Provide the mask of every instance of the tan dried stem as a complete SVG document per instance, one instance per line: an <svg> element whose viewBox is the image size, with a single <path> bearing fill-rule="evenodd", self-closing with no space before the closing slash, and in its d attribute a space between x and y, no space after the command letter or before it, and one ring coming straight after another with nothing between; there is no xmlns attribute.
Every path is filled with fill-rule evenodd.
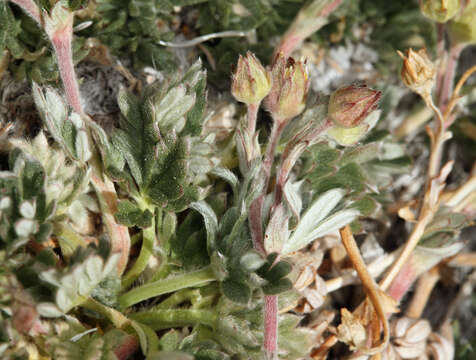
<svg viewBox="0 0 476 360"><path fill-rule="evenodd" d="M311 358L315 360L323 360L327 358L327 355L330 349L337 343L338 339L336 335L330 335L324 342L321 346L314 350L311 354Z"/></svg>
<svg viewBox="0 0 476 360"><path fill-rule="evenodd" d="M349 225L339 230L343 244L354 267L357 272L368 297L370 300L383 327L383 338L378 345L374 345L370 348L361 349L362 352L371 355L380 353L388 344L390 335L389 329L389 325L382 301L382 293L368 271L352 233Z"/></svg>
<svg viewBox="0 0 476 360"><path fill-rule="evenodd" d="M452 168L453 162L447 162L436 177L439 170L439 162L440 156L437 155L441 153L444 142L448 138L445 131L442 126L443 123L440 111L435 107L438 111L435 112L440 121L440 125L436 136L434 136L433 132L429 131L430 136L432 136L432 145L430 158L430 162L428 170L428 184L424 196L421 209L416 223L398 258L392 266L380 284L383 290L387 290L403 266L409 258L423 235L426 227L432 220L439 208L440 204L441 192L445 185L445 180ZM432 101L427 101L427 103L434 105Z"/></svg>
<svg viewBox="0 0 476 360"><path fill-rule="evenodd" d="M465 253L456 255L447 263L452 266L463 267L472 267L476 268L476 252L471 252L469 253Z"/></svg>
<svg viewBox="0 0 476 360"><path fill-rule="evenodd" d="M338 277L325 281L327 292L329 293L338 290L343 287L357 283L359 280L357 273L353 270L352 272L346 273ZM373 278L375 278L382 274L395 260L397 254L394 252L383 255L385 256L380 257L372 262L366 266L369 272Z"/></svg>
<svg viewBox="0 0 476 360"><path fill-rule="evenodd" d="M456 104L459 99L459 91L460 93L462 87L467 80L472 74L476 72L476 65L474 65L465 72L458 82L449 101L448 105L444 113L444 117L446 121L454 108ZM447 127L450 124L446 124Z"/></svg>
<svg viewBox="0 0 476 360"><path fill-rule="evenodd" d="M439 170L441 161L441 156L444 142L450 138L451 138L451 134L445 130L445 119L442 114L440 110L436 107L430 95L424 98L425 102L430 109L432 109L438 120L438 123L436 127L436 133L428 127L427 131L430 137L431 143L431 148L428 171L428 178L429 182L434 176L436 176Z"/></svg>
<svg viewBox="0 0 476 360"><path fill-rule="evenodd" d="M442 114L439 108L435 106L431 95L423 96L425 103L434 113L438 121L435 132L429 128L427 129L431 142L431 148L430 159L428 169L428 184L425 193L421 210L417 221L399 257L395 262L380 284L383 290L389 289L388 288L410 256L412 252L417 245L423 234L426 227L432 220L439 207L441 198L439 191L432 190L433 186L433 181L441 177L440 186L444 186L444 172L448 173L452 170L449 162L440 170L441 157L445 141L451 137L451 133L446 130L451 112L459 98L458 95L464 83L476 70L476 65L466 71L457 84L454 90L444 114ZM458 191L450 200L451 203L459 203L461 199L461 193ZM472 191L473 183L470 179L467 187L463 187L461 191L466 195L468 188Z"/></svg>
<svg viewBox="0 0 476 360"><path fill-rule="evenodd" d="M461 205L466 203L466 202L470 197L470 195L476 192L476 174L474 174L462 185L451 194L449 198L445 199L445 204L449 207L456 211L461 210Z"/></svg>
<svg viewBox="0 0 476 360"><path fill-rule="evenodd" d="M380 286L384 291L388 289L394 279L398 274L400 270L407 260L418 243L422 236L426 227L433 217L433 212L425 211L420 216L403 249L398 258L394 263L389 271L380 283Z"/></svg>
<svg viewBox="0 0 476 360"><path fill-rule="evenodd" d="M439 267L434 267L429 271L421 276L418 280L415 291L410 304L406 312L406 316L417 319L420 318L423 312L430 297L432 291L440 278L439 273Z"/></svg>

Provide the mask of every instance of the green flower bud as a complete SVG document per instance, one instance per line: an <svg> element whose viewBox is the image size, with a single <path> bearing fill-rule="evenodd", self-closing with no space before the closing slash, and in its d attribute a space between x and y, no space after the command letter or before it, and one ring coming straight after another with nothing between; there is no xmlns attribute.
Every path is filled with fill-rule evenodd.
<svg viewBox="0 0 476 360"><path fill-rule="evenodd" d="M450 23L448 29L450 37L453 43L472 44L476 44L476 0L471 0L468 4L464 9L461 14L454 18Z"/></svg>
<svg viewBox="0 0 476 360"><path fill-rule="evenodd" d="M290 119L298 115L304 110L309 86L309 81L304 62L295 62L292 58L285 59L282 53L280 53L274 63L272 69L272 77L273 81L271 90L268 96L265 100L265 105L267 109L272 115L275 120L282 121Z"/></svg>
<svg viewBox="0 0 476 360"><path fill-rule="evenodd" d="M376 110L366 117L358 126L352 127L347 127L335 126L331 127L326 131L326 135L337 143L342 146L350 146L355 144L361 140L376 124L380 116L381 110Z"/></svg>
<svg viewBox="0 0 476 360"><path fill-rule="evenodd" d="M240 56L238 62L237 68L232 77L232 94L237 100L246 104L259 104L263 98L267 96L271 88L271 74L264 68L260 62L251 52L247 52L246 57Z"/></svg>
<svg viewBox="0 0 476 360"><path fill-rule="evenodd" d="M421 10L424 15L432 20L440 23L444 23L451 19L457 14L459 10L461 5L459 0L420 0L420 6Z"/></svg>
<svg viewBox="0 0 476 360"><path fill-rule="evenodd" d="M345 128L355 128L363 122L372 111L376 109L379 100L381 96L381 92L369 88L365 86L360 86L352 85L337 89L331 96L328 107L328 115L330 118L337 126Z"/></svg>

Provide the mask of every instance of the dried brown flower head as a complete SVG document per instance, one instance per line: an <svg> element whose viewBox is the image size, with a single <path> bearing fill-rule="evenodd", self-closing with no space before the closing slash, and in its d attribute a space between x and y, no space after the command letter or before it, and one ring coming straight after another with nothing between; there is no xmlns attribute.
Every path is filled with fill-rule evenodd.
<svg viewBox="0 0 476 360"><path fill-rule="evenodd" d="M397 52L403 60L403 65L401 71L401 76L402 80L407 87L419 94L424 98L430 95L433 87L436 73L435 65L432 62L424 48L417 51L415 51L411 48L407 50L405 55L399 51Z"/></svg>

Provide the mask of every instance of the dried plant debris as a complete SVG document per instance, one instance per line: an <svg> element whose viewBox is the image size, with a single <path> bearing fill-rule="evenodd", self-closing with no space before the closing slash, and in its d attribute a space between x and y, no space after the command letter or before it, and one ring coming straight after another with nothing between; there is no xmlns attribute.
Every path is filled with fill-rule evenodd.
<svg viewBox="0 0 476 360"><path fill-rule="evenodd" d="M2 0L0 10L0 359L200 359L377 359L462 360L476 357L475 305L476 127L475 0L401 2L330 0L178 0L51 0Z"/></svg>

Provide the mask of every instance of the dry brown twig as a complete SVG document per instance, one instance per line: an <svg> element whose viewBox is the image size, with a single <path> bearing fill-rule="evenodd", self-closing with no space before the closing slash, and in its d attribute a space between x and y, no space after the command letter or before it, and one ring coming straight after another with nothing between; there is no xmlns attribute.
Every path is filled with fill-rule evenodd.
<svg viewBox="0 0 476 360"><path fill-rule="evenodd" d="M382 298L386 296L378 287L375 281L371 276L366 266L353 236L349 224L340 230L342 242L353 265L358 274L360 279L369 299L373 306L380 322L381 322L383 329L383 338L378 345L372 344L372 348L365 348L359 349L362 353L369 354L379 354L387 345L390 337L388 320L386 314L389 310L385 303L386 301ZM378 326L378 332L372 334L380 336L380 326ZM394 309L390 311L396 311Z"/></svg>

